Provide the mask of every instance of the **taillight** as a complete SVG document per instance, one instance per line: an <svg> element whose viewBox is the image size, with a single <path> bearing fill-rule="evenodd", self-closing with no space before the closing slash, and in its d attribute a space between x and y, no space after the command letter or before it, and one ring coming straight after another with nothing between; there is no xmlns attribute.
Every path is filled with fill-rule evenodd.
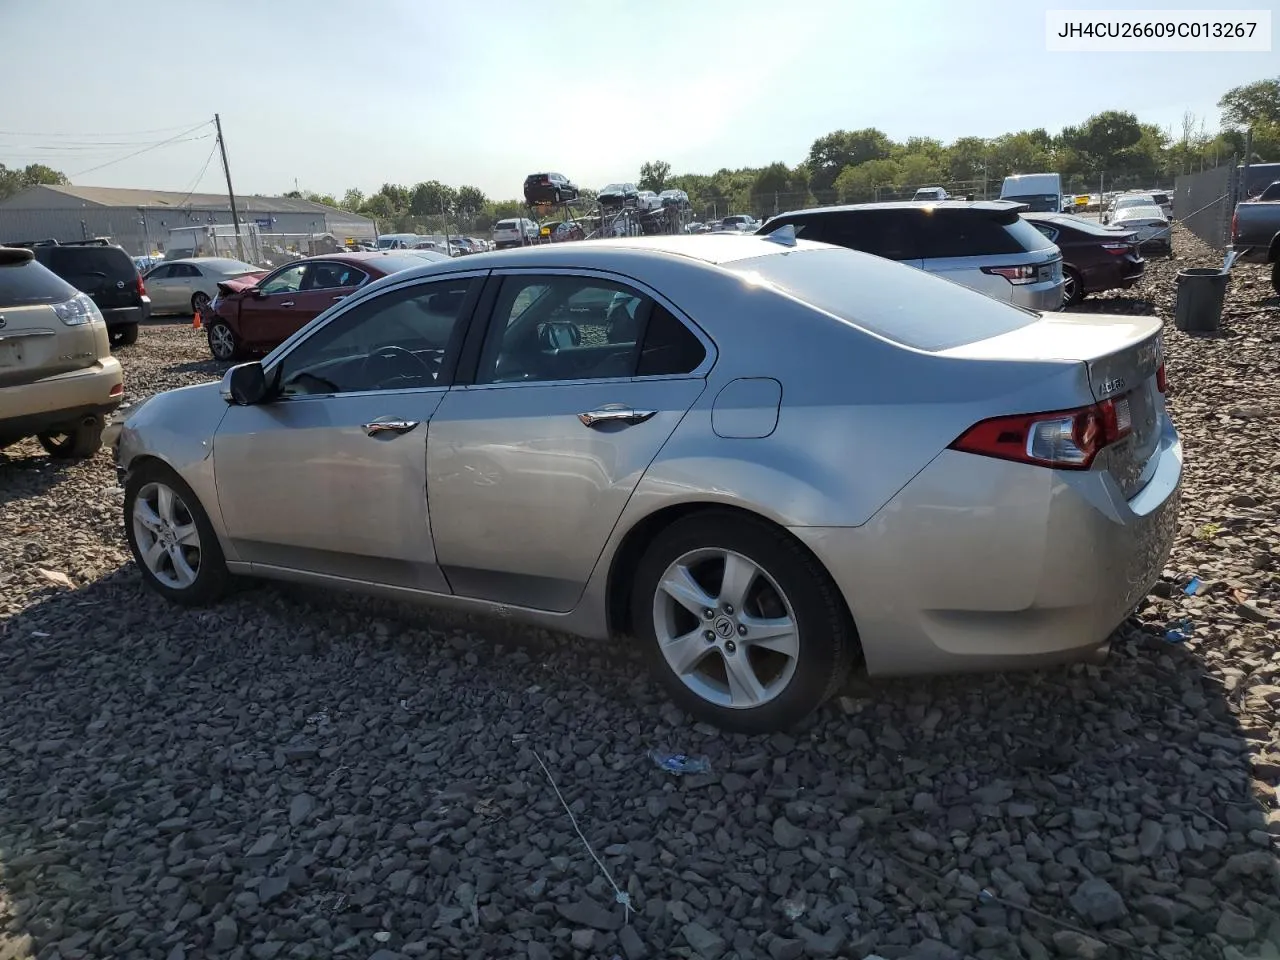
<svg viewBox="0 0 1280 960"><path fill-rule="evenodd" d="M137 278L137 291L140 296L146 296L146 288L141 274L139 274Z"/></svg>
<svg viewBox="0 0 1280 960"><path fill-rule="evenodd" d="M1104 243L1100 246L1112 255L1121 256L1130 252L1133 244L1125 242L1114 242L1112 243Z"/></svg>
<svg viewBox="0 0 1280 960"><path fill-rule="evenodd" d="M1165 364L1161 363L1157 369L1156 378L1157 388L1162 395L1167 392L1167 377Z"/></svg>
<svg viewBox="0 0 1280 960"><path fill-rule="evenodd" d="M1231 231L1233 243L1238 238L1239 234L1238 209L1233 214L1231 225Z"/></svg>
<svg viewBox="0 0 1280 960"><path fill-rule="evenodd" d="M1072 410L998 417L982 421L970 428L949 446L954 450L1006 460L1059 469L1085 470L1089 468L1100 451L1128 435L1133 430L1129 398L1120 398Z"/></svg>
<svg viewBox="0 0 1280 960"><path fill-rule="evenodd" d="M981 267L982 272L992 275L1002 276L1012 284L1019 285L1035 282L1038 269L1033 265L1017 265L1019 266L995 267Z"/></svg>
<svg viewBox="0 0 1280 960"><path fill-rule="evenodd" d="M114 397L123 395L124 389L123 384L119 383L112 386L109 392L109 397Z"/></svg>

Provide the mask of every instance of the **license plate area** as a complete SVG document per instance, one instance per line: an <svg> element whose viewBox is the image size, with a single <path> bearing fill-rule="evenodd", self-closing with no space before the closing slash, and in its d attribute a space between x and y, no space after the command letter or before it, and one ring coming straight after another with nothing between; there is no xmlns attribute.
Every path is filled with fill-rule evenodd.
<svg viewBox="0 0 1280 960"><path fill-rule="evenodd" d="M14 340L9 341L0 341L0 368L20 366L23 361L22 342Z"/></svg>

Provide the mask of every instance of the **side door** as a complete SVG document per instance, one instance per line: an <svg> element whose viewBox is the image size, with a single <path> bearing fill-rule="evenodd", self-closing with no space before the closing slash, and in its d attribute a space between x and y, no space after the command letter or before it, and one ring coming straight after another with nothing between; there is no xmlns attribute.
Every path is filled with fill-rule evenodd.
<svg viewBox="0 0 1280 960"><path fill-rule="evenodd" d="M428 426L450 384L466 329L483 284L483 271L399 285L359 301L328 319L267 364L268 382L276 385L273 400L252 406L231 406L215 435L213 458L219 505L227 532L240 559L268 568L432 592L449 591L435 557L427 498L426 457Z"/></svg>
<svg viewBox="0 0 1280 960"><path fill-rule="evenodd" d="M172 264L170 291L173 298L170 308L176 311L187 313L192 312L191 299L198 288L197 284L200 274L197 268L190 264Z"/></svg>
<svg viewBox="0 0 1280 960"><path fill-rule="evenodd" d="M311 263L293 308L304 324L347 298L368 279L368 274L355 267L340 261L328 261L318 260Z"/></svg>
<svg viewBox="0 0 1280 960"><path fill-rule="evenodd" d="M705 376L715 358L712 343L670 303L636 282L594 271L507 271L495 274L485 298L493 303L485 330L478 315L459 372L459 383L446 396L430 425L427 453L429 494L438 559L455 594L546 610L567 611L577 603L607 540L641 476L705 386Z"/></svg>
<svg viewBox="0 0 1280 960"><path fill-rule="evenodd" d="M274 345L282 342L304 325L298 321L297 303L310 263L303 261L286 265L266 277L258 284L256 291L245 296L241 304L240 322L241 334L246 343L258 346Z"/></svg>
<svg viewBox="0 0 1280 960"><path fill-rule="evenodd" d="M157 313L163 313L174 309L173 305L176 299L174 291L177 282L173 277L174 264L160 264L144 276L144 285L152 303L152 312Z"/></svg>

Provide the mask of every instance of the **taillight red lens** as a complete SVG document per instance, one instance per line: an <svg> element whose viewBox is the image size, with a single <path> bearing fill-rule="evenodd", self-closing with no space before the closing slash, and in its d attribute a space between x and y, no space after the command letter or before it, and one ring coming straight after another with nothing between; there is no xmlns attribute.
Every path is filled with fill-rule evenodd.
<svg viewBox="0 0 1280 960"><path fill-rule="evenodd" d="M141 274L139 274L137 280L137 291L140 296L146 296L146 288Z"/></svg>
<svg viewBox="0 0 1280 960"><path fill-rule="evenodd" d="M1128 435L1133 427L1128 397L1070 410L999 417L982 421L970 428L949 446L952 450L1056 469L1084 470L1089 468L1100 451Z"/></svg>
<svg viewBox="0 0 1280 960"><path fill-rule="evenodd" d="M1036 267L1032 265L1018 265L1014 266L981 267L982 272L992 275L1002 276L1012 284L1019 285L1035 282L1036 276Z"/></svg>
<svg viewBox="0 0 1280 960"><path fill-rule="evenodd" d="M1161 363L1157 370L1156 376L1158 391L1163 394L1167 392L1167 382L1166 367L1164 363Z"/></svg>
<svg viewBox="0 0 1280 960"><path fill-rule="evenodd" d="M1231 233L1233 242L1238 238L1239 234L1238 210L1233 213L1231 225Z"/></svg>
<svg viewBox="0 0 1280 960"><path fill-rule="evenodd" d="M1130 252L1133 244L1125 242L1116 242L1114 243L1104 243L1101 245L1104 250L1113 255L1121 256Z"/></svg>

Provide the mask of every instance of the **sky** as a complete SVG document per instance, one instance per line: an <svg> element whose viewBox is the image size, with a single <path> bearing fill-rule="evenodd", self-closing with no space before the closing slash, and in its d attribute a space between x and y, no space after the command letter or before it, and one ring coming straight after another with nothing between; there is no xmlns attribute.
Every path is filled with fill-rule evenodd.
<svg viewBox="0 0 1280 960"><path fill-rule="evenodd" d="M1045 48L1046 10L1109 8L1096 0L797 0L556 0L548 3L511 0L63 0L41 3L0 0L6 76L40 78L10 89L0 112L0 162L11 167L39 161L66 172L76 184L208 192L226 190L209 120L220 113L237 194L278 194L297 187L340 196L349 186L373 193L383 182L472 184L496 199L515 197L529 172L555 170L588 187L637 178L645 160L666 160L677 173L803 161L813 140L833 130L876 126L893 138L983 136L1039 127L1055 132L1105 109L1130 110L1143 122L1176 128L1189 110L1217 130L1219 96L1233 86L1280 74L1280 43L1269 53L1048 53ZM1280 29L1278 0L1129 2L1130 9L1270 8Z"/></svg>

